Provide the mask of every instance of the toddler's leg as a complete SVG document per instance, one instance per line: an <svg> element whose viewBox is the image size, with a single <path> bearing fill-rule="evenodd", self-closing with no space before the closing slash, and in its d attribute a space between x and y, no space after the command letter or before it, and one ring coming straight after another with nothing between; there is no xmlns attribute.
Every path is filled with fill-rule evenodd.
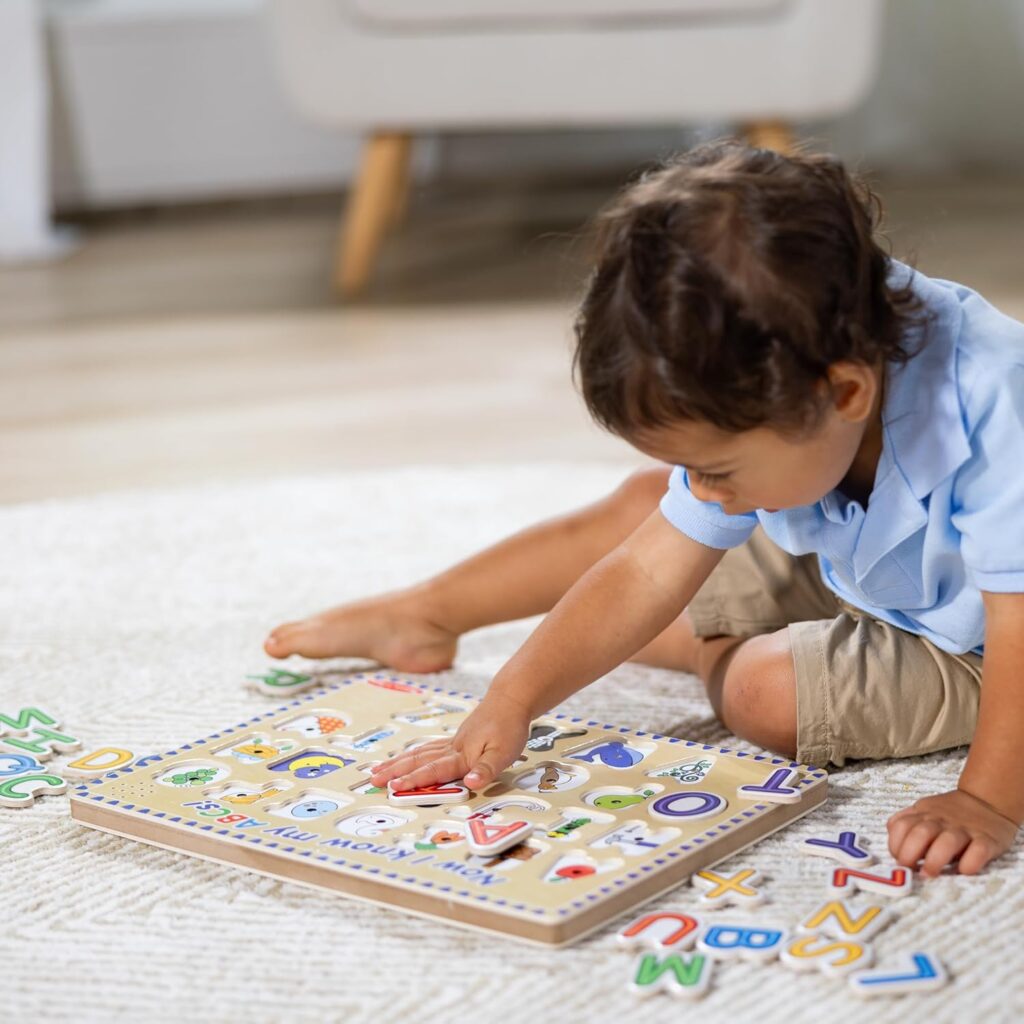
<svg viewBox="0 0 1024 1024"><path fill-rule="evenodd" d="M628 536L654 510L665 491L671 467L662 465L635 472L608 496L577 511L536 524L467 559L428 581L402 590L332 608L305 620L276 627L264 643L267 653L280 659L296 653L313 658L340 656L367 657L400 670L431 673L451 666L459 635L472 629L547 612L585 571Z"/></svg>

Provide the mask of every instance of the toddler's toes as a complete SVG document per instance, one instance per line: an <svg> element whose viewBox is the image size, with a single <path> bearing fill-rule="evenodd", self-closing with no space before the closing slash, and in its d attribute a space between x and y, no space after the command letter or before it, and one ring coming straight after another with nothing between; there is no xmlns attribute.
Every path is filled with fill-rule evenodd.
<svg viewBox="0 0 1024 1024"><path fill-rule="evenodd" d="M301 623L287 623L273 629L263 644L265 652L273 658L284 658L296 652L295 640L297 633L301 632Z"/></svg>
<svg viewBox="0 0 1024 1024"><path fill-rule="evenodd" d="M293 654L315 659L344 656L369 659L402 671L417 672L435 672L451 666L459 636L444 628L436 625L412 607L401 596L387 596L338 606L304 620L286 623L273 629L263 644L265 652L275 658L285 658Z"/></svg>

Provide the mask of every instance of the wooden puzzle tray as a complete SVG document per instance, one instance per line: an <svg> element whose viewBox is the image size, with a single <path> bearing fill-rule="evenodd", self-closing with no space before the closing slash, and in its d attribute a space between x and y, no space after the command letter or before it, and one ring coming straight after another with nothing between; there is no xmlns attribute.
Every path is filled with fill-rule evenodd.
<svg viewBox="0 0 1024 1024"><path fill-rule="evenodd" d="M70 800L73 819L93 828L402 910L545 945L570 943L806 814L827 799L825 771L768 755L755 755L565 715L543 715L534 722L524 754L492 784L459 805L391 806L386 791L370 786L368 772L374 762L429 739L452 734L478 701L471 696L381 672L353 674L229 728L78 785ZM466 846L467 821L473 815L494 824L524 820L536 825L531 837L497 855L477 855Z"/></svg>

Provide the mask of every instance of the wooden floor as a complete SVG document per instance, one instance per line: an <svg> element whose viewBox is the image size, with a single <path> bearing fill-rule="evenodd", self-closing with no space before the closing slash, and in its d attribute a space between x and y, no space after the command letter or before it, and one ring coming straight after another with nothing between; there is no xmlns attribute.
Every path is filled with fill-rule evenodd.
<svg viewBox="0 0 1024 1024"><path fill-rule="evenodd" d="M0 271L0 503L269 475L428 462L602 459L634 464L634 452L591 426L569 380L572 308L587 269L580 225L618 185L618 180L586 183L499 182L420 190L406 224L387 242L372 292L360 304L336 305L326 285L338 203L336 196L124 214L80 222L84 244L74 256L59 265ZM1007 312L1024 320L1024 268L1019 255L1024 229L1024 185L986 177L963 182L876 181L885 201L894 256L909 257L928 274L964 281Z"/></svg>

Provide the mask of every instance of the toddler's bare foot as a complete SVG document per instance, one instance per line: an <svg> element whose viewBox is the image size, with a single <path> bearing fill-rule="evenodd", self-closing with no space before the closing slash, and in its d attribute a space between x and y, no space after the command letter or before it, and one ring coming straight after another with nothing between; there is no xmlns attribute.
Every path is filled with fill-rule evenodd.
<svg viewBox="0 0 1024 1024"><path fill-rule="evenodd" d="M313 659L343 656L368 658L398 670L416 673L431 673L450 667L455 657L458 634L432 621L425 612L421 601L413 591L401 591L332 608L305 620L284 624L274 629L264 643L264 650L273 657L282 659L294 653Z"/></svg>

